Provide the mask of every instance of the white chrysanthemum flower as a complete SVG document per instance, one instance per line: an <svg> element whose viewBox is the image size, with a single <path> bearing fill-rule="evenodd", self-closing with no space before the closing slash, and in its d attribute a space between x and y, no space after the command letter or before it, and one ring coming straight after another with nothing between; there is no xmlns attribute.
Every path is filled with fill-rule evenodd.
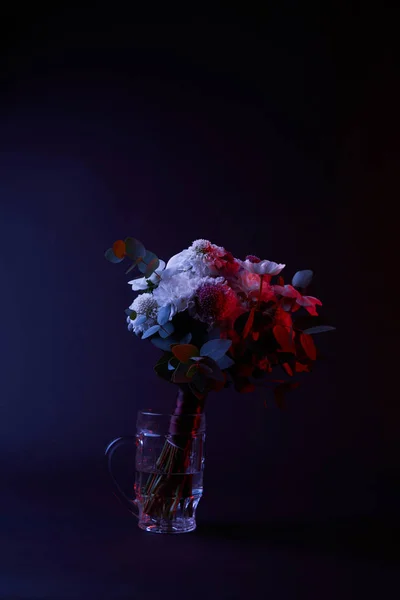
<svg viewBox="0 0 400 600"><path fill-rule="evenodd" d="M166 270L157 288L154 290L153 295L160 307L171 304L171 319L177 312L181 312L194 306L194 298L197 290L201 284L210 281L214 281L214 279L207 277L199 277L192 271L180 271L175 273ZM223 277L218 279L224 281Z"/></svg>
<svg viewBox="0 0 400 600"><path fill-rule="evenodd" d="M190 248L186 249L175 255L169 260L166 266L167 276L169 272L186 271L190 271L195 275L199 277L212 276L212 269L210 264L206 258L206 254L203 249L201 251L192 246ZM206 242L206 240L199 240L202 242Z"/></svg>
<svg viewBox="0 0 400 600"><path fill-rule="evenodd" d="M138 315L143 315L149 318L156 318L157 314L158 305L156 300L151 293L147 293L141 294L135 299L130 307L130 309L135 311Z"/></svg>
<svg viewBox="0 0 400 600"><path fill-rule="evenodd" d="M137 313L137 317L133 320L129 317L127 318L128 330L132 331L136 334L146 331L150 327L156 324L158 308L157 302L150 293L143 293L135 299L129 308ZM142 318L145 317L145 320Z"/></svg>
<svg viewBox="0 0 400 600"><path fill-rule="evenodd" d="M207 252L207 251L211 249L212 245L210 241L203 239L198 239L193 242L189 249L189 250L193 250L197 253L203 254Z"/></svg>

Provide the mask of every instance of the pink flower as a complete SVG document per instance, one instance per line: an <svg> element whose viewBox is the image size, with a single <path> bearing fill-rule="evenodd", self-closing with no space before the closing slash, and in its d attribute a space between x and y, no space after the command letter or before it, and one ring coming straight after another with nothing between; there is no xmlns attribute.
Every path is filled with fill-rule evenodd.
<svg viewBox="0 0 400 600"><path fill-rule="evenodd" d="M265 276L263 278L262 287L260 291L260 275L242 269L235 279L230 282L230 284L235 291L240 294L244 294L248 299L250 298L259 299L265 302L267 302L275 299L275 292L269 282L269 278ZM259 295L261 290L261 296Z"/></svg>
<svg viewBox="0 0 400 600"><path fill-rule="evenodd" d="M293 286L289 285L279 286L281 285L274 285L273 288L275 293L288 300L283 302L283 307L287 310L295 311L302 306L308 311L310 315L314 316L318 315L316 308L317 305L322 307L322 302L317 298L310 296L304 296L297 290Z"/></svg>
<svg viewBox="0 0 400 600"><path fill-rule="evenodd" d="M238 272L240 268L240 264L234 257L231 252L227 251L221 247L214 246L210 248L205 257L211 269L217 274L224 277L228 278L234 276Z"/></svg>
<svg viewBox="0 0 400 600"><path fill-rule="evenodd" d="M232 289L226 283L203 283L198 289L196 293L196 306L198 314L201 320L211 324L231 318L238 309L238 303L236 295Z"/></svg>
<svg viewBox="0 0 400 600"><path fill-rule="evenodd" d="M228 278L233 277L240 269L240 264L233 256L231 252L220 246L213 244L207 240L200 239L193 242L189 249L185 252L185 257L182 252L168 262L167 269L170 265L171 261L175 263L178 257L182 257L185 267L189 262L193 263L197 272L202 275L221 276Z"/></svg>

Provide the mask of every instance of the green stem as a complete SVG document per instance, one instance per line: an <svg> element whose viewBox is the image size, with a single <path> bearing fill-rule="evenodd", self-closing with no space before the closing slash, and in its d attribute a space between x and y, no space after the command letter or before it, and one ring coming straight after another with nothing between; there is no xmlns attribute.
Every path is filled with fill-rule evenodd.
<svg viewBox="0 0 400 600"><path fill-rule="evenodd" d="M152 517L160 516L168 520L173 519L181 501L192 494L192 483L193 475L186 472L190 458L190 453L192 441L191 433L179 423L179 416L196 414L200 416L203 410L203 406L185 385L185 389L181 388L178 393L177 404L170 426L169 433L156 464L156 472L150 475L144 489L144 494L147 498L142 511ZM190 429L196 428L196 417Z"/></svg>

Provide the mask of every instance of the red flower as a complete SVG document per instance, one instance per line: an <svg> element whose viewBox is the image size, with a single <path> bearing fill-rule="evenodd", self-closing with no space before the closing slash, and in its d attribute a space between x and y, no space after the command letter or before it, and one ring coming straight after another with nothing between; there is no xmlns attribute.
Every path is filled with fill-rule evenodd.
<svg viewBox="0 0 400 600"><path fill-rule="evenodd" d="M202 284L198 289L196 293L196 302L198 313L202 320L211 324L228 319L235 313L238 304L236 295L232 289L226 284L213 282Z"/></svg>
<svg viewBox="0 0 400 600"><path fill-rule="evenodd" d="M261 262L261 259L258 257L254 255L247 255L245 259L246 260L252 263L256 264Z"/></svg>
<svg viewBox="0 0 400 600"><path fill-rule="evenodd" d="M275 323L282 326L290 329L292 326L292 318L289 312L285 311L284 309L278 306L276 309L274 317L275 319Z"/></svg>
<svg viewBox="0 0 400 600"><path fill-rule="evenodd" d="M221 276L224 276L228 278L234 275L238 272L240 268L240 264L234 257L231 252L226 251L223 249L214 249L208 254L208 258L212 260L215 268Z"/></svg>

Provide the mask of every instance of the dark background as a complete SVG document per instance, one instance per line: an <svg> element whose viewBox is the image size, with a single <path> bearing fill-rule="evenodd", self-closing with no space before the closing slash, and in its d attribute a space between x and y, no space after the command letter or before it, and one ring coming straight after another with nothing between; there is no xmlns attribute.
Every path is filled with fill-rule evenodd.
<svg viewBox="0 0 400 600"><path fill-rule="evenodd" d="M292 3L277 3L260 13L198 14L190 18L134 18L114 10L31 9L4 15L1 63L0 166L2 321L1 432L4 565L0 581L0 598L106 598L167 597L177 568L193 597L246 598L264 585L265 594L277 598L357 598L392 584L392 546L398 526L396 370L388 365L396 340L394 259L396 244L395 183L398 154L398 80L394 59L395 34L390 14L341 4L317 10ZM247 396L229 390L209 398L205 494L198 511L198 532L172 539L144 536L114 497L103 465L103 449L114 436L134 433L136 411L143 406L172 409L175 390L152 373L158 350L127 333L123 311L133 298L122 267L107 264L102 253L116 239L133 234L165 260L202 236L243 257L250 252L286 264L287 276L304 267L315 270L315 294L324 302L323 313L338 330L319 339L325 358L288 399L287 412L277 411L268 392Z"/></svg>

